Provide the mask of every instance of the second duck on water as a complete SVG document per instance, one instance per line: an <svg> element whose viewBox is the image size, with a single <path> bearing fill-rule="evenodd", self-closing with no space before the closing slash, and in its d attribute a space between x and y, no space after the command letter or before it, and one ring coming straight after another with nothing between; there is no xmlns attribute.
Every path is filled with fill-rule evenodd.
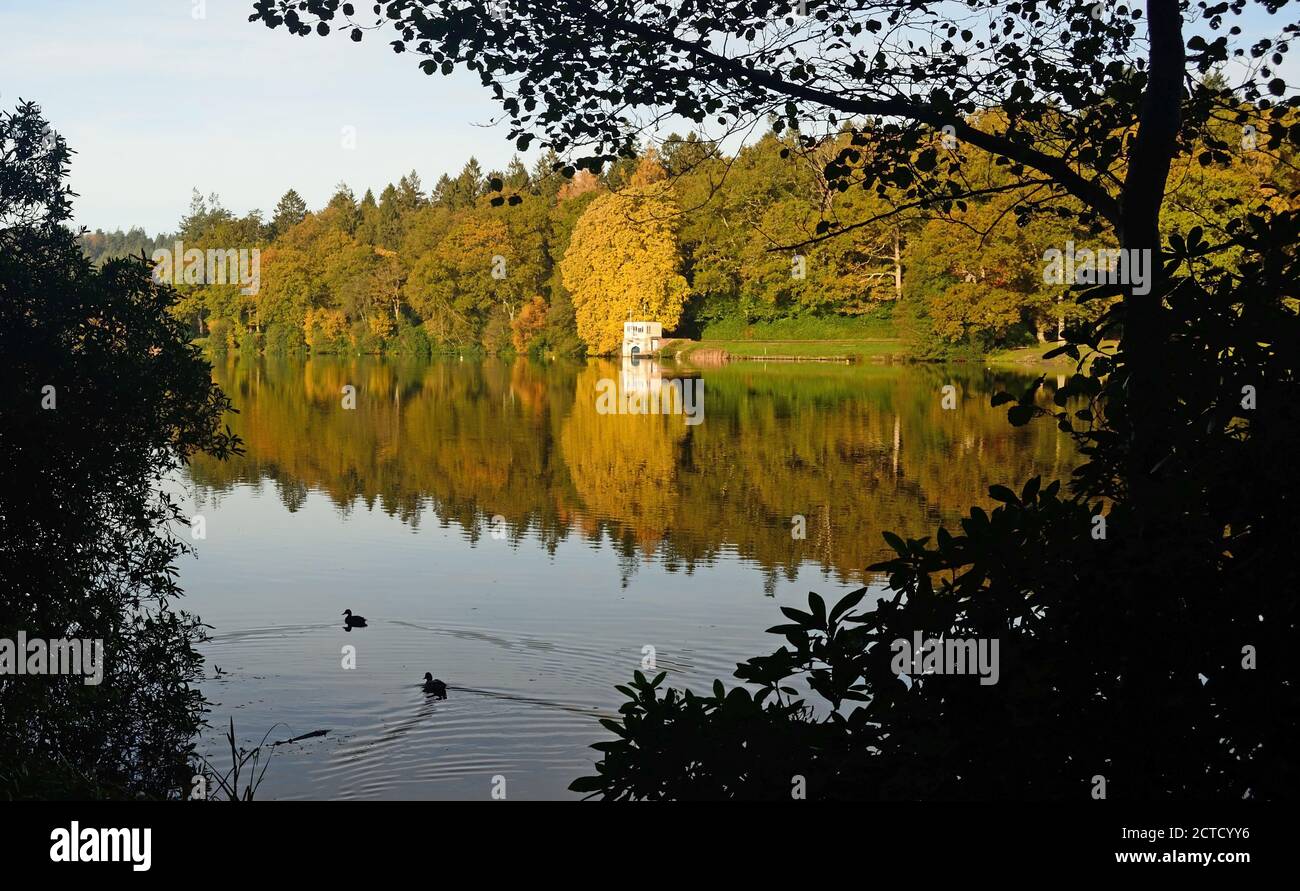
<svg viewBox="0 0 1300 891"><path fill-rule="evenodd" d="M344 611L345 623L345 627L349 630L354 627L367 627L367 623L365 618L361 616L357 616L352 614L350 609Z"/></svg>
<svg viewBox="0 0 1300 891"><path fill-rule="evenodd" d="M447 687L445 683L438 679L434 679L430 672L425 672L423 690L426 694L430 694L439 699L447 699Z"/></svg>

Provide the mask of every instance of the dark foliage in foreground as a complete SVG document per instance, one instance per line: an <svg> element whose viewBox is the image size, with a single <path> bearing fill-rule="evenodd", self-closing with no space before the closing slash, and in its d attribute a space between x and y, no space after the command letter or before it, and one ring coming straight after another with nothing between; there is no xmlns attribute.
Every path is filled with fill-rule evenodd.
<svg viewBox="0 0 1300 891"><path fill-rule="evenodd" d="M0 144L7 159L0 176L0 356L8 390L0 411L0 638L102 639L105 650L103 683L88 686L82 676L0 676L0 797L166 796L188 783L191 740L202 719L202 698L192 686L202 662L194 646L204 633L196 618L171 608L178 594L173 560L187 549L172 524L187 521L161 485L197 449L224 456L237 443L219 424L230 403L211 381L210 371L168 310L177 295L155 284L144 259L112 260L95 269L82 254L76 236L62 225L71 214L64 180L69 152L61 137L50 134L37 106L28 103L0 116Z"/></svg>
<svg viewBox="0 0 1300 891"><path fill-rule="evenodd" d="M734 675L759 691L715 685L711 696L660 689L664 676L634 681L619 720L604 722L619 738L595 745L605 754L594 776L577 780L571 788L612 798L790 798L794 775L803 776L812 798L1088 798L1103 776L1109 798L1288 798L1296 795L1300 672L1291 654L1297 634L1297 572L1292 545L1300 483L1293 447L1300 438L1300 324L1295 309L1300 280L1294 247L1300 240L1300 218L1290 213L1273 220L1250 215L1232 240L1250 253L1236 275L1206 265L1210 247L1193 238L1170 246L1178 271L1166 290L1161 355L1168 368L1166 454L1143 478L1143 501L1134 498L1129 462L1126 357L1098 358L1071 378L1052 413L1089 456L1068 490L1032 479L1018 493L996 485L990 493L1002 507L971 510L958 535L940 528L935 541L888 538L899 556L874 568L889 574L890 590L864 610L865 588L830 608L813 594L807 611L783 609L791 623L773 628L789 645L739 665ZM920 630L926 637L999 639L1000 681L983 687L976 676L929 674L905 683L892 669L890 643ZM1030 391L1019 398L1003 393L1013 424L1043 413ZM1122 321L1118 305L1098 330ZM1095 537L1098 515L1105 515L1105 538Z"/></svg>

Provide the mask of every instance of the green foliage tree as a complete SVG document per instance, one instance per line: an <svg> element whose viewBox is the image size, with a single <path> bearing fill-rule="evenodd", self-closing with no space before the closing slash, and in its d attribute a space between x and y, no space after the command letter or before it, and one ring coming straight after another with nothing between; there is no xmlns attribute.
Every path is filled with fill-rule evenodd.
<svg viewBox="0 0 1300 891"><path fill-rule="evenodd" d="M507 225L489 210L479 210L454 225L443 240L413 267L405 288L406 300L420 316L438 341L461 347L477 343L495 306L516 307L520 304L520 284L510 273L515 260Z"/></svg>
<svg viewBox="0 0 1300 891"><path fill-rule="evenodd" d="M229 406L173 309L176 291L153 281L149 262L140 258L113 259L93 267L64 223L70 214L65 184L69 151L62 138L34 142L27 135L47 128L37 106L28 102L0 118L0 283L0 355L13 391L0 407L0 447L7 457L0 469L0 637L13 641L20 630L33 640L102 640L103 682L93 685L71 674L7 676L0 685L0 798L175 797L194 774L193 741L203 719L203 699L194 685L201 674L199 619L176 609L175 559L189 549L176 530L189 520L163 485L196 452L225 457L239 444L221 422Z"/></svg>
<svg viewBox="0 0 1300 891"><path fill-rule="evenodd" d="M106 260L131 256L140 256L151 257L154 251L161 248L170 249L174 241L174 237L166 233L151 237L141 227L133 227L126 231L120 229L109 232L97 228L94 232L83 232L80 237L82 249L92 264L98 265Z"/></svg>

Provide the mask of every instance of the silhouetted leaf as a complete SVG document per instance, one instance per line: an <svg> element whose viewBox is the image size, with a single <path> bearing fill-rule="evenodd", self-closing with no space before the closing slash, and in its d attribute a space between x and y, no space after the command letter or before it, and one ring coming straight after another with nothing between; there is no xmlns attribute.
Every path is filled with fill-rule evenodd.
<svg viewBox="0 0 1300 891"><path fill-rule="evenodd" d="M1034 406L1019 404L1011 407L1008 411L1008 419L1011 424L1015 426L1022 426L1028 423L1032 418L1034 414Z"/></svg>

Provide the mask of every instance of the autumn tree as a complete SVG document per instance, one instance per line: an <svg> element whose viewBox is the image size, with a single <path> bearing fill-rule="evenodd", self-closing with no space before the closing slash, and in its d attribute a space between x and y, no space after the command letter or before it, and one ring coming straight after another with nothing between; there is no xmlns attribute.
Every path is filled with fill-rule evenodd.
<svg viewBox="0 0 1300 891"><path fill-rule="evenodd" d="M512 343L516 351L525 353L545 328L548 308L546 301L538 295L532 298L521 310L511 322L511 331Z"/></svg>
<svg viewBox="0 0 1300 891"><path fill-rule="evenodd" d="M521 302L519 281L511 275L515 259L506 223L489 210L483 209L470 214L453 226L444 239L413 268L405 287L406 299L440 341L458 345L471 345L477 341L495 307L509 307L512 312Z"/></svg>
<svg viewBox="0 0 1300 891"><path fill-rule="evenodd" d="M751 322L803 315L861 315L902 295L902 252L914 223L909 216L885 214L892 207L887 199L860 189L841 191L828 184L818 163L798 151L798 140L769 132L729 157L699 142L667 143L666 148L684 172L674 180L684 212L680 236L688 276L698 300L691 310L704 323L730 318ZM829 217L853 228L836 238L813 241L820 224ZM853 225L876 215L887 216L871 225ZM694 153L695 159L688 163L682 157Z"/></svg>
<svg viewBox="0 0 1300 891"><path fill-rule="evenodd" d="M571 294L579 334L593 354L615 353L621 343L623 323L630 319L659 322L669 330L677 324L690 289L681 274L676 229L678 208L670 185L664 178L662 169L653 158L646 158L627 189L598 196L578 221L560 266L564 284Z"/></svg>

